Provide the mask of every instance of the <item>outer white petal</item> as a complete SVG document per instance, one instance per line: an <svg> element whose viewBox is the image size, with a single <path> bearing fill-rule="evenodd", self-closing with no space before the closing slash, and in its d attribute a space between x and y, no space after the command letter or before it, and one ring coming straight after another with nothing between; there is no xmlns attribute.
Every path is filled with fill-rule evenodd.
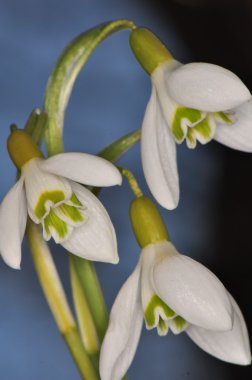
<svg viewBox="0 0 252 380"><path fill-rule="evenodd" d="M179 196L179 184L176 159L176 144L169 130L169 127L165 121L160 106L154 85L153 86L150 100L147 106L142 128L141 151L143 169L147 183L153 195L162 206L168 209L173 209L177 207Z"/></svg>
<svg viewBox="0 0 252 380"><path fill-rule="evenodd" d="M73 182L71 182L72 189L81 203L86 207L85 212L87 219L80 227L76 227L70 236L65 242L61 243L63 247L64 247L72 253L78 256L94 261L98 261L114 263L118 263L119 260L117 250L117 243L114 228L107 212L100 201L88 190L82 186Z"/></svg>
<svg viewBox="0 0 252 380"><path fill-rule="evenodd" d="M241 312L237 304L230 295L232 305L234 309L234 321L232 330L223 332L210 331L194 326L190 326L186 331L190 338L201 348L208 353L224 361L236 364L245 365L251 364L251 354L248 334L245 322Z"/></svg>
<svg viewBox="0 0 252 380"><path fill-rule="evenodd" d="M235 123L231 125L218 125L214 137L215 140L234 149L235 149L247 152L252 152L252 99L239 107L233 110L234 114Z"/></svg>
<svg viewBox="0 0 252 380"><path fill-rule="evenodd" d="M21 245L23 238L25 230L27 217L27 210L24 190L23 185L24 180L22 176L19 180L6 195L0 207L0 252L4 261L10 266L15 269L20 269L21 255Z"/></svg>
<svg viewBox="0 0 252 380"><path fill-rule="evenodd" d="M168 306L189 323L209 329L221 331L231 329L232 325L232 307L226 290L223 285L214 274L201 264L186 256L179 254L171 243L167 242L166 247L166 257L156 263L153 270L153 280L156 291L159 296Z"/></svg>
<svg viewBox="0 0 252 380"><path fill-rule="evenodd" d="M139 340L143 322L143 316L142 307L140 301L140 283L139 279L140 275L140 264L139 262L133 273L124 284L118 294L111 311L110 316L109 325L101 348L100 361L100 372L101 380L121 380L132 362Z"/></svg>
<svg viewBox="0 0 252 380"><path fill-rule="evenodd" d="M167 89L171 97L178 103L184 106L210 112L223 111L234 108L251 99L251 95L248 89L238 77L233 73L226 69L216 65L205 63L191 63L182 66L172 72L167 79Z"/></svg>
<svg viewBox="0 0 252 380"><path fill-rule="evenodd" d="M83 153L62 153L49 158L42 163L41 167L47 172L68 178L72 180L83 184L95 186L105 186L120 185L122 181L121 175L117 168L110 162L94 155Z"/></svg>

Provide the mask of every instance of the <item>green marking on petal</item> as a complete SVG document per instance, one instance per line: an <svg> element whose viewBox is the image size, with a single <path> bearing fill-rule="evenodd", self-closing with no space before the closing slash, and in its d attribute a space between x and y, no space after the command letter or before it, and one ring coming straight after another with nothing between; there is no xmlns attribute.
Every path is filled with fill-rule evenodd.
<svg viewBox="0 0 252 380"><path fill-rule="evenodd" d="M187 134L186 139L187 137L187 146L192 149L196 147L196 138L193 131L194 128L188 128Z"/></svg>
<svg viewBox="0 0 252 380"><path fill-rule="evenodd" d="M144 315L147 327L152 328L156 327L156 323L155 312L156 308L161 309L164 315L167 320L174 317L177 314L170 308L155 294L151 299L148 305L145 310Z"/></svg>
<svg viewBox="0 0 252 380"><path fill-rule="evenodd" d="M55 213L52 209L51 209L49 213L44 220L44 227L46 232L48 236L52 235L52 233L51 229L53 228L59 237L60 239L64 239L67 236L68 232L69 232L67 223L60 219Z"/></svg>
<svg viewBox="0 0 252 380"><path fill-rule="evenodd" d="M168 322L163 320L160 316L159 319L159 320L157 328L158 332L159 335L162 336L167 335L169 328Z"/></svg>
<svg viewBox="0 0 252 380"><path fill-rule="evenodd" d="M212 137L212 128L209 122L209 118L207 116L206 118L193 127L192 128L197 137L200 135L201 137L201 142L204 142L202 141L208 142Z"/></svg>
<svg viewBox="0 0 252 380"><path fill-rule="evenodd" d="M176 316L172 321L172 322L174 325L177 331L180 332L184 330L184 329L187 325L188 324L186 320L185 320L180 316Z"/></svg>
<svg viewBox="0 0 252 380"><path fill-rule="evenodd" d="M173 120L171 124L171 130L177 142L182 142L186 136L187 132L187 131L183 129L182 125L185 119L188 120L188 126L195 123L201 119L202 119L202 112L198 110L190 108L182 107L178 107L175 112Z"/></svg>
<svg viewBox="0 0 252 380"><path fill-rule="evenodd" d="M46 209L46 202L50 201L51 202L54 204L64 201L65 197L65 195L63 191L61 190L52 190L54 191L49 191L43 192L40 196L36 206L34 212L38 219L42 219L44 216L47 210Z"/></svg>
<svg viewBox="0 0 252 380"><path fill-rule="evenodd" d="M70 199L70 200L73 205L76 206L82 206L81 202L79 200L75 194L73 192Z"/></svg>
<svg viewBox="0 0 252 380"><path fill-rule="evenodd" d="M55 209L58 211L59 211L60 215L65 216L68 220L68 218L75 223L84 222L85 218L83 213L77 208L75 206L71 206L64 203Z"/></svg>
<svg viewBox="0 0 252 380"><path fill-rule="evenodd" d="M223 122L227 124L232 124L233 122L232 117L228 114L224 112L217 112L215 113L214 114L214 115L216 119Z"/></svg>

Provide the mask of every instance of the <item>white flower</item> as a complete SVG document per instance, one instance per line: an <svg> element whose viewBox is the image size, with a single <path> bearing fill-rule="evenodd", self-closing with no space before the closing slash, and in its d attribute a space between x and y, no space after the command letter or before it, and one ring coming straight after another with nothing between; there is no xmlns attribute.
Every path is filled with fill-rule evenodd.
<svg viewBox="0 0 252 380"><path fill-rule="evenodd" d="M116 239L112 223L105 209L97 198L87 189L77 183L95 186L109 186L121 183L121 175L114 165L103 159L92 155L81 153L62 153L47 159L39 158L33 158L22 166L20 179L5 197L0 207L0 252L4 261L13 268L19 268L21 260L21 245L25 230L27 217L27 213L34 223L42 225L45 240L53 239L75 255L91 260L117 263L118 259Z"/></svg>
<svg viewBox="0 0 252 380"><path fill-rule="evenodd" d="M238 306L215 275L202 265L186 256L179 254L170 242L163 241L153 244L149 244L143 249L138 263L134 271L120 290L111 311L109 325L102 345L100 359L100 374L102 380L120 380L126 372L132 361L139 341L142 325L144 318L147 329L157 328L159 335L166 335L169 328L176 334L185 331L195 343L211 355L228 362L244 365L251 363L251 356L248 335L244 320Z"/></svg>
<svg viewBox="0 0 252 380"><path fill-rule="evenodd" d="M189 148L195 148L197 141L204 144L213 139L232 148L243 151L252 152L252 102L250 92L237 76L228 70L216 65L204 63L193 63L182 65L173 59L158 66L151 74L152 86L151 97L146 110L142 128L142 138L141 149L143 168L148 186L156 199L162 206L170 210L177 206L179 199L179 183L176 159L176 142L181 143L185 140Z"/></svg>

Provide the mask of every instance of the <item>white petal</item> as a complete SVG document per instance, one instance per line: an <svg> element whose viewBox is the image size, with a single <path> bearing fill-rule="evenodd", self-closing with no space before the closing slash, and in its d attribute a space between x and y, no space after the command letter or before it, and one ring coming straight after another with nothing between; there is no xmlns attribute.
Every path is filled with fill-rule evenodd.
<svg viewBox="0 0 252 380"><path fill-rule="evenodd" d="M238 77L233 73L226 69L216 65L205 63L191 63L182 66L172 72L167 79L167 89L171 97L180 105L205 111L212 112L229 110L240 105L250 99L251 95L248 89Z"/></svg>
<svg viewBox="0 0 252 380"><path fill-rule="evenodd" d="M41 164L45 161L39 158L35 158L26 163L22 168L22 172L24 176L25 180L25 188L27 200L28 212L32 220L36 223L40 223L49 212L51 207L57 204L61 204L65 200L71 199L72 192L71 187L68 180L46 172L41 169ZM43 196L46 194L54 194L57 192L59 193L58 197L52 197L59 200L57 201L48 200L43 200Z"/></svg>
<svg viewBox="0 0 252 380"><path fill-rule="evenodd" d="M150 100L147 107L142 127L141 150L143 169L147 183L153 195L162 206L168 209L173 209L177 207L179 196L179 184L176 159L176 145L163 116L154 86L153 86Z"/></svg>
<svg viewBox="0 0 252 380"><path fill-rule="evenodd" d="M118 294L111 311L110 316L109 325L101 348L100 359L100 372L101 380L121 380L133 360L140 336L143 320L143 314L140 299L140 285L139 281L140 273L140 264L139 262L134 271L124 284Z"/></svg>
<svg viewBox="0 0 252 380"><path fill-rule="evenodd" d="M95 186L105 186L120 185L122 181L121 175L116 166L104 159L91 154L81 153L62 153L49 158L43 162L42 167L44 170L50 173L65 177L72 180L83 184Z"/></svg>
<svg viewBox="0 0 252 380"><path fill-rule="evenodd" d="M67 250L76 255L90 260L114 263L118 263L119 260L117 250L117 243L114 228L107 212L100 201L88 190L82 186L74 182L70 182L73 191L81 203L86 207L85 214L88 218L80 227L76 227L68 239L61 245L67 249Z"/></svg>
<svg viewBox="0 0 252 380"><path fill-rule="evenodd" d="M174 317L176 315L173 311L159 303L156 298L154 305L153 301L157 296L155 290L153 287L152 275L153 269L154 264L158 261L163 258L163 253L166 247L166 241L161 241L163 242L148 245L142 250L141 255L142 268L141 279L141 297L142 305L144 312L146 327L147 329L151 329L157 327L159 335L166 335L168 331L168 325L165 321ZM160 316L166 326L166 327L163 331L159 328ZM148 307L152 304L152 308L147 311ZM151 313L151 324L150 321L150 311Z"/></svg>
<svg viewBox="0 0 252 380"><path fill-rule="evenodd" d="M215 133L214 138L217 141L234 149L243 151L248 152L252 152L252 100L247 102L241 106L234 110L234 118L235 120L234 124L228 125L218 125Z"/></svg>
<svg viewBox="0 0 252 380"><path fill-rule="evenodd" d="M194 326L190 326L186 331L190 338L201 348L208 353L224 361L236 364L245 365L251 364L251 354L247 329L243 316L237 304L230 295L232 305L234 310L234 321L232 330L223 332L210 331Z"/></svg>
<svg viewBox="0 0 252 380"><path fill-rule="evenodd" d="M152 282L152 269L154 264L157 257L158 252L156 252L156 245L154 244L150 244L143 248L143 249L141 253L142 271L141 276L141 297L142 307L144 311L145 311L148 305L152 298L155 294L155 290L153 289ZM159 315L155 315L156 319L155 323L155 327L157 326L159 318Z"/></svg>
<svg viewBox="0 0 252 380"><path fill-rule="evenodd" d="M0 209L0 229L1 233L0 244L0 252L2 256L4 261L10 266L15 269L20 269L21 255L21 246L25 230L27 217L27 210L24 190L23 185L24 180L22 176L7 194L3 200Z"/></svg>
<svg viewBox="0 0 252 380"><path fill-rule="evenodd" d="M232 307L226 290L223 285L214 274L201 264L186 256L179 254L171 243L167 242L166 253L166 257L156 263L153 270L153 278L154 286L159 297L174 311L188 322L208 329L217 330L227 330L231 328L232 324Z"/></svg>

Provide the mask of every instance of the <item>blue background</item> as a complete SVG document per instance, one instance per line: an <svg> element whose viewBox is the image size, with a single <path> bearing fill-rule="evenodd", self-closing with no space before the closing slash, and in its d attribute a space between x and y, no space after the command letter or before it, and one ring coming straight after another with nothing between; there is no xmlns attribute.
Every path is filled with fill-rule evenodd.
<svg viewBox="0 0 252 380"><path fill-rule="evenodd" d="M166 12L162 1L158 2L102 0L21 1L1 0L0 5L0 155L0 191L1 199L15 182L15 170L7 154L6 142L11 122L22 128L33 107L41 107L46 83L57 57L68 42L81 32L102 22L118 18L132 18L137 24L149 27L165 42L178 60L185 62L204 60L223 65L239 74L249 84L251 79L248 50L246 46L245 32L238 27L249 20L246 12L240 15L240 24L233 24L236 38L224 40L230 23L236 16L236 7L231 14L225 6L211 10L222 27L218 35L214 19L209 24L208 13L203 9L204 20L197 6L188 8L181 3L172 3ZM181 200L178 208L172 212L162 210L172 239L179 251L197 259L217 274L239 303L250 328L252 316L251 305L250 249L251 199L251 160L247 154L232 151L213 142L204 147L199 146L192 152L183 145L178 147L178 161L181 185ZM150 92L150 80L137 63L130 50L128 43L129 31L122 31L102 43L95 52L79 77L73 91L66 114L64 136L66 151L80 151L95 153L117 138L140 127ZM79 375L57 329L40 289L26 242L23 246L22 271L16 271L9 268L1 261L0 266L0 380L32 380L79 379ZM130 379L203 379L251 379L251 369L226 364L204 353L184 334L175 337L171 332L164 338L157 337L156 331L147 332L144 328L135 359L129 371ZM98 272L104 289L108 307L110 307L120 287L132 271L139 257L139 249L131 231L128 215L128 208L133 195L125 182L123 186L104 190L101 197L111 216L117 232L120 260L118 266L97 264ZM143 177L138 145L120 161L120 165L130 168L136 175L143 190L149 194ZM63 249L53 244L54 255L69 295L68 278L68 259Z"/></svg>

